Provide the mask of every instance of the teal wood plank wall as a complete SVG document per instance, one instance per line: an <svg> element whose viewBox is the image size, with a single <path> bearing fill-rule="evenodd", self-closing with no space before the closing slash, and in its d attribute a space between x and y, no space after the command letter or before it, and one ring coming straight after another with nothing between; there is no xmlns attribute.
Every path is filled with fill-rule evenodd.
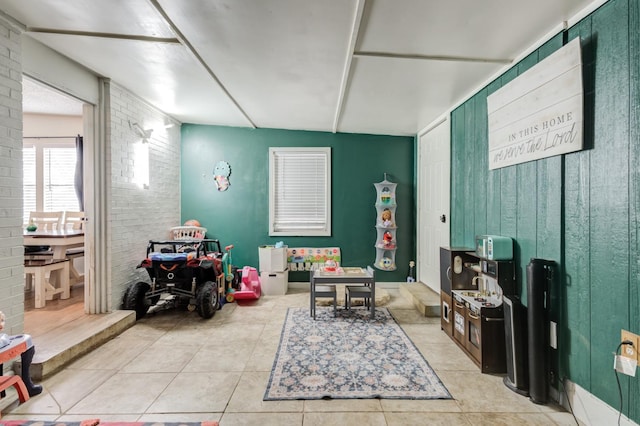
<svg viewBox="0 0 640 426"><path fill-rule="evenodd" d="M633 0L611 0L564 33L557 35L452 112L452 142L451 245L472 247L477 234L500 234L514 238L517 282L520 296L526 306L526 266L532 257L550 259L559 263L560 278L551 293L550 317L558 322L559 348L551 351L552 384L560 389L557 380L568 378L616 409L620 406L612 356L620 340L620 330L625 329L640 334L640 240L638 231L640 204L640 34L640 2ZM581 38L585 108L584 151L489 171L485 161L488 154L486 100L489 95L574 38ZM620 379L623 392L623 413L636 422L640 422L640 379L622 375Z"/></svg>
<svg viewBox="0 0 640 426"><path fill-rule="evenodd" d="M630 199L629 210L630 262L629 281L637 285L630 285L628 303L630 328L634 328L636 333L640 334L640 219L640 162L640 36L637 30L640 26L640 1L629 1L629 16L630 88L630 116L629 121L630 137L629 160L630 168L629 191ZM629 417L640 423L640 380L625 379L629 382Z"/></svg>
<svg viewBox="0 0 640 426"><path fill-rule="evenodd" d="M396 215L398 248L396 254L397 270L392 272L376 270L376 279L382 281L406 281L409 260L415 259L415 137L406 137L242 128L185 124L182 128L182 171L181 180L182 202L182 220L197 218L208 230L207 237L220 239L222 245L234 244L233 263L241 267L247 265L258 267L258 246L283 241L290 247L340 247L344 266L371 266L375 260L376 219L374 182L383 181L385 171L389 179L397 184L397 206ZM268 237L268 196L269 171L268 147L290 147L332 147L332 237ZM212 173L215 164L223 159L231 165L230 186L226 192L217 192ZM289 281L308 281L308 272L291 272Z"/></svg>

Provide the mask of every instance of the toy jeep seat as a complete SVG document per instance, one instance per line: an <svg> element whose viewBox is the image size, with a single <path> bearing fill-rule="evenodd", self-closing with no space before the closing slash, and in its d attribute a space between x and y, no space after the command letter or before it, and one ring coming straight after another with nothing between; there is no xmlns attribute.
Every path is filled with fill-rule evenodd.
<svg viewBox="0 0 640 426"><path fill-rule="evenodd" d="M155 278L156 284L170 282L182 288L186 285L190 288L193 277L194 267L188 267L188 261L195 259L195 252L187 253L151 253L149 257L151 261L151 268L153 274L150 273L151 279Z"/></svg>

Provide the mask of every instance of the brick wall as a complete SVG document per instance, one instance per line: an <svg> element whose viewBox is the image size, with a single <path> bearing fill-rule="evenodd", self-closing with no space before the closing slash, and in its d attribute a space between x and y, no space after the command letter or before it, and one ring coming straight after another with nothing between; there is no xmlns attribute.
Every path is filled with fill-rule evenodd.
<svg viewBox="0 0 640 426"><path fill-rule="evenodd" d="M135 281L149 281L146 271L135 269L146 254L146 245L149 239L167 239L169 227L180 225L180 125L115 83L110 83L111 122L108 131L110 146L108 151L107 168L111 173L111 184L110 209L108 219L110 224L112 263L111 309L120 309L122 295L128 284ZM153 129L149 143L149 165L150 173L148 189L142 189L134 181L134 170L136 166L134 155L135 145L142 140L131 127L130 123L137 123L144 129ZM175 126L168 129L164 125L171 121Z"/></svg>
<svg viewBox="0 0 640 426"><path fill-rule="evenodd" d="M145 255L146 245L149 239L166 238L170 227L180 225L180 124L116 84L111 83L107 94L111 108L108 115L111 120L106 129L108 148L106 166L109 176L106 191L108 202L107 218L110 235L108 248L111 252L111 284L109 290L110 310L119 309L123 292L128 284L141 279L148 280L144 272L135 268ZM5 332L12 334L22 333L24 326L24 292L22 228L22 104L21 34L17 30L0 18L0 308L7 316ZM148 189L143 189L133 182L135 164L134 157L135 146L141 139L131 127L129 123L137 123L145 129L154 128L149 142L150 170L150 184ZM171 129L164 128L169 122L175 125Z"/></svg>
<svg viewBox="0 0 640 426"><path fill-rule="evenodd" d="M24 295L22 225L23 194L22 189L23 178L22 171L22 88L21 50L20 33L0 18L0 309L6 316L5 333L18 334L24 329Z"/></svg>

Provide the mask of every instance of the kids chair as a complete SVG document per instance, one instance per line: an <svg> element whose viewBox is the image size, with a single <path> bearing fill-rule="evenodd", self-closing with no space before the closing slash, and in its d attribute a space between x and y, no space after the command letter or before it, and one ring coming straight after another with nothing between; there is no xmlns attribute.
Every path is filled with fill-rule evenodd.
<svg viewBox="0 0 640 426"><path fill-rule="evenodd" d="M351 307L351 298L363 298L365 308L370 309L371 303L371 288L367 285L352 285L354 286L347 285L345 288L345 306L348 311Z"/></svg>
<svg viewBox="0 0 640 426"><path fill-rule="evenodd" d="M311 313L314 320L316 319L316 303L315 299L321 297L333 297L333 305L334 317L336 317L337 311L337 294L335 285L315 285L314 298L311 302Z"/></svg>

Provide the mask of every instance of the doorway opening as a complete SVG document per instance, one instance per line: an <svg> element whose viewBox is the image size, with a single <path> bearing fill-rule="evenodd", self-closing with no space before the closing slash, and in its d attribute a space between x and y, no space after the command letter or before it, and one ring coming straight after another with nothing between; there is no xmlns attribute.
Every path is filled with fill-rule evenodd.
<svg viewBox="0 0 640 426"><path fill-rule="evenodd" d="M31 211L55 211L84 212L84 174L83 135L85 127L83 102L24 75L23 80L23 188L24 200L23 223L27 225ZM47 300L44 307L36 308L34 286L25 289L24 332L36 337L44 335L60 328L61 324L82 318L85 314L85 264L83 256L78 256L78 250L71 260L77 274L70 277L70 298L61 300L60 295L55 295L52 300Z"/></svg>

